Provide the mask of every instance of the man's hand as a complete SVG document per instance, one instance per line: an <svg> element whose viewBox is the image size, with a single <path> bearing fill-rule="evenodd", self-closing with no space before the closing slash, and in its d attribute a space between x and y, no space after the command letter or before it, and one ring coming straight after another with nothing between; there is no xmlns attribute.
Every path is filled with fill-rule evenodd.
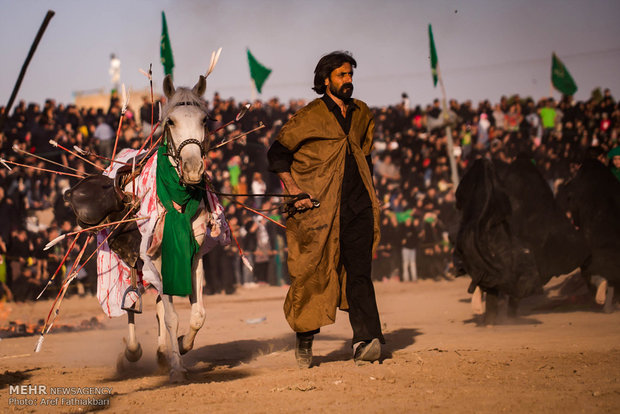
<svg viewBox="0 0 620 414"><path fill-rule="evenodd" d="M312 196L308 193L309 197L308 198L304 198L300 200L296 201L294 205L296 209L300 211L304 211L308 209L312 209L314 206L312 202ZM294 191L289 191L289 194L296 195L298 195L304 193L298 186Z"/></svg>
<svg viewBox="0 0 620 414"><path fill-rule="evenodd" d="M299 187L289 172L282 172L278 174L280 178L284 184L287 190L288 194L295 195L300 194L305 192L301 189ZM308 194L311 197L296 201L294 205L299 211L303 211L314 207L312 201L312 195Z"/></svg>

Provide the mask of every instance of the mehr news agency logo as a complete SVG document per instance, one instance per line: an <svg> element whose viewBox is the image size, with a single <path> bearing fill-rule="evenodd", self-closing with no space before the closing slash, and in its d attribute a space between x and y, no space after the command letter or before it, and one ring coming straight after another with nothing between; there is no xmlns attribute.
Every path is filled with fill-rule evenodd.
<svg viewBox="0 0 620 414"><path fill-rule="evenodd" d="M9 385L9 394L8 405L23 406L109 406L112 392L112 387L49 387L45 385Z"/></svg>

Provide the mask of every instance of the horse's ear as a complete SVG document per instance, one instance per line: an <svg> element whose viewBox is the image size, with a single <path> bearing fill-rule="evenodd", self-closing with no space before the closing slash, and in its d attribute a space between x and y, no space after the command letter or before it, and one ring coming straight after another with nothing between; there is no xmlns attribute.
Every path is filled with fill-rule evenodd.
<svg viewBox="0 0 620 414"><path fill-rule="evenodd" d="M192 90L196 95L201 96L205 93L206 89L206 80L205 76L200 75L199 80L193 88Z"/></svg>
<svg viewBox="0 0 620 414"><path fill-rule="evenodd" d="M169 99L174 95L175 91L175 89L171 75L166 75L163 82L163 89L165 96Z"/></svg>

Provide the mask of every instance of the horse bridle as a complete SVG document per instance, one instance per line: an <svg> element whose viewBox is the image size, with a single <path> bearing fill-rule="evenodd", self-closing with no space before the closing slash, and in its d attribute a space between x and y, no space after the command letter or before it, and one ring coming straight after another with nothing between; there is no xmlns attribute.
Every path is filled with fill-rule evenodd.
<svg viewBox="0 0 620 414"><path fill-rule="evenodd" d="M167 155L171 157L175 161L177 173L182 181L181 168L181 158L180 154L182 149L187 145L192 144L198 145L200 149L202 158L206 157L207 145L207 133L202 143L198 139L190 138L183 140L177 149L172 138L168 124L167 125L167 118L164 122L164 133L166 140L165 140L167 148ZM191 105L201 107L201 106L198 102L185 101L179 102L174 106L187 106Z"/></svg>

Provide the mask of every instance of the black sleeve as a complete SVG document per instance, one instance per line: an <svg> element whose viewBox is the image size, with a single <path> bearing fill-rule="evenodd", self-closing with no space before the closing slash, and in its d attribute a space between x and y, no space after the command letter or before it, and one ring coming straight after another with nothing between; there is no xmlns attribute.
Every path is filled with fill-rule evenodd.
<svg viewBox="0 0 620 414"><path fill-rule="evenodd" d="M365 157L369 168L371 177L374 175L374 167L372 161L372 157L373 156L369 155Z"/></svg>
<svg viewBox="0 0 620 414"><path fill-rule="evenodd" d="M290 172L290 168L293 161L293 156L294 152L289 150L285 147L278 141L274 141L269 150L267 154L268 159L269 163L269 171L276 173L285 172Z"/></svg>

